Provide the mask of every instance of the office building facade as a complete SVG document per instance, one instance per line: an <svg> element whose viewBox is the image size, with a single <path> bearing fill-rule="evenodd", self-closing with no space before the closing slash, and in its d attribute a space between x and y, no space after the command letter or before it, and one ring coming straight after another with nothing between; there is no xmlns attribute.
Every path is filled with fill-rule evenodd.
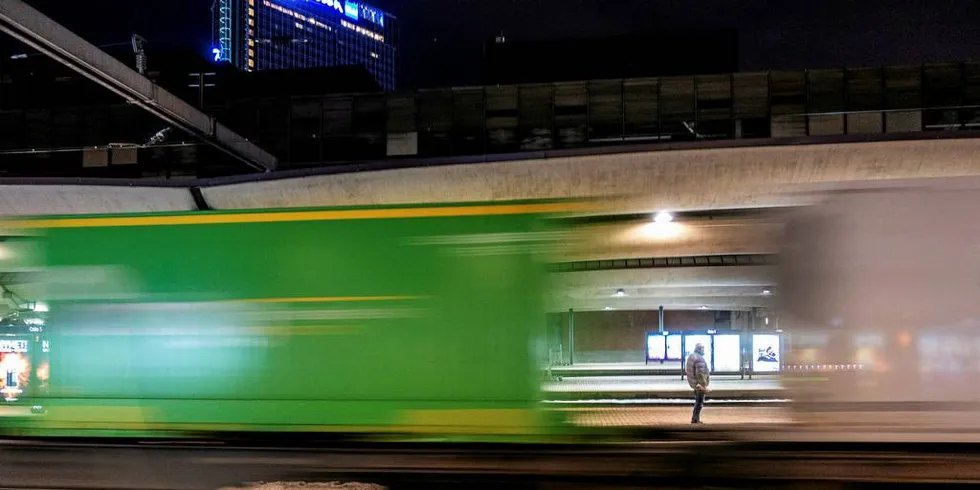
<svg viewBox="0 0 980 490"><path fill-rule="evenodd" d="M352 65L362 65L376 78L380 86L389 92L396 87L398 20L390 14L361 3L347 0L216 0L213 8L214 20L214 46L212 52L214 61L230 63L244 71L295 69Z"/></svg>

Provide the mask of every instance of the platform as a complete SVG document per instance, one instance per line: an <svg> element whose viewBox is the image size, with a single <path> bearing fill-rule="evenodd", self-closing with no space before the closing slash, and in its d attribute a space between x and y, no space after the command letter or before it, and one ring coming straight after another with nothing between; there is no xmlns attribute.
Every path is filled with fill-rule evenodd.
<svg viewBox="0 0 980 490"><path fill-rule="evenodd" d="M586 427L608 427L612 428L680 426L690 425L691 407L671 407L609 408L576 408L563 410L575 425ZM727 426L786 425L794 422L791 412L785 406L755 407L718 407L706 406L702 413L702 422L707 426Z"/></svg>
<svg viewBox="0 0 980 490"><path fill-rule="evenodd" d="M639 363L590 363L567 366L554 367L550 370L555 376L564 377L630 376L645 375L679 375L682 370L682 363L678 361L667 361L662 364L658 361L649 364Z"/></svg>
<svg viewBox="0 0 980 490"><path fill-rule="evenodd" d="M606 376L602 377L573 377L545 383L543 387L545 399L553 404L572 403L579 405L638 404L671 405L692 403L692 390L686 381L678 376ZM761 403L785 401L786 394L777 376L756 377L752 379L741 379L736 375L731 376L713 376L707 401L717 404L721 402L736 403L756 402Z"/></svg>

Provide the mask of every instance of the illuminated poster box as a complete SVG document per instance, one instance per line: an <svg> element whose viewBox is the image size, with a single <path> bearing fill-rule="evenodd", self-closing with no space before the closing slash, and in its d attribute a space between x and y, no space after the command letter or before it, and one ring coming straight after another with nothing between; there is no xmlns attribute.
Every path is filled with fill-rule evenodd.
<svg viewBox="0 0 980 490"><path fill-rule="evenodd" d="M741 337L737 334L719 334L714 336L713 340L714 362L714 371L723 372L739 372L741 369Z"/></svg>
<svg viewBox="0 0 980 490"><path fill-rule="evenodd" d="M683 360L682 335L678 334L671 334L666 337L666 356L667 360Z"/></svg>
<svg viewBox="0 0 980 490"><path fill-rule="evenodd" d="M775 373L780 371L781 361L781 353L780 336L775 334L755 334L752 338L752 368L754 372L767 373Z"/></svg>
<svg viewBox="0 0 980 490"><path fill-rule="evenodd" d="M713 354L711 335L705 334L692 334L684 336L684 360L694 351L695 346L699 343L704 344L704 352L703 356L708 366L709 372L714 371Z"/></svg>
<svg viewBox="0 0 980 490"><path fill-rule="evenodd" d="M646 361L661 361L666 360L667 349L666 348L666 337L662 334L658 332L652 332L647 334L646 345Z"/></svg>

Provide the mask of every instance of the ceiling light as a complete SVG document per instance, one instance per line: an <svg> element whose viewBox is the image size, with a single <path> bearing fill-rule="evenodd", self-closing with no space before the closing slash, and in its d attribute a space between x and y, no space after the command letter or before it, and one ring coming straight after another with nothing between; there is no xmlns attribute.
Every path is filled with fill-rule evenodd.
<svg viewBox="0 0 980 490"><path fill-rule="evenodd" d="M618 289L615 294L616 297L624 297L626 294L625 290L623 289Z"/></svg>
<svg viewBox="0 0 980 490"><path fill-rule="evenodd" d="M654 218L654 222L659 223L668 223L672 221L674 217L669 213L664 211L660 211L662 212L657 213Z"/></svg>
<svg viewBox="0 0 980 490"><path fill-rule="evenodd" d="M604 309L607 311L613 310L612 309L612 308L608 306L607 305Z"/></svg>
<svg viewBox="0 0 980 490"><path fill-rule="evenodd" d="M708 310L708 307L705 305L703 305L698 308L701 310Z"/></svg>
<svg viewBox="0 0 980 490"><path fill-rule="evenodd" d="M766 289L762 291L762 295L766 295L767 296L772 294L771 291L772 290Z"/></svg>

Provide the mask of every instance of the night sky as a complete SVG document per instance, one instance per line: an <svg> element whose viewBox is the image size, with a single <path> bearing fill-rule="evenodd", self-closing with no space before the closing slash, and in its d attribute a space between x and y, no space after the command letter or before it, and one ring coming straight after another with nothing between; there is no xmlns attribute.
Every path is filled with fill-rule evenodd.
<svg viewBox="0 0 980 490"><path fill-rule="evenodd" d="M396 14L401 23L403 78L411 86L413 60L426 56L433 42L465 46L478 58L482 41L491 39L502 31L510 39L538 39L629 34L640 34L657 30L738 29L740 36L740 63L743 70L915 63L926 61L959 61L980 59L980 3L976 0L537 0L376 0L371 4ZM27 0L36 7L96 44L125 42L132 31L140 33L156 46L191 46L206 54L210 41L210 0L91 0L87 2L69 2L65 0Z"/></svg>

